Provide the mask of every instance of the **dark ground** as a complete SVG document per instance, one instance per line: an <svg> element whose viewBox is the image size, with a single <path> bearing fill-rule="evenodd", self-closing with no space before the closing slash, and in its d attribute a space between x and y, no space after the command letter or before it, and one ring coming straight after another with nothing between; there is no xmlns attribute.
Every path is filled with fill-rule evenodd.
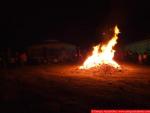
<svg viewBox="0 0 150 113"><path fill-rule="evenodd" d="M21 67L13 69L0 69L0 102L1 103L0 108L0 113L31 113L29 112L36 113L86 113L90 112L90 109L146 109L150 109L150 69L148 66L144 66L129 64L122 64L123 70L120 72L115 72L112 74L106 74L99 72L96 70L79 70L76 65L51 65L43 66L45 65L37 66L29 66Z"/></svg>

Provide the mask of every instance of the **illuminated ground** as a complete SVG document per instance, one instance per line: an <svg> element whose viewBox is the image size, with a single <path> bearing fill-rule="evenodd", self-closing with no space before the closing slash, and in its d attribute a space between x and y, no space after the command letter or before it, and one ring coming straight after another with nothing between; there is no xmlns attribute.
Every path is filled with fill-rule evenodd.
<svg viewBox="0 0 150 113"><path fill-rule="evenodd" d="M106 109L113 109L117 108L122 109L150 109L150 68L147 66L142 66L127 64L122 64L124 70L120 72L115 72L112 74L107 74L94 70L79 70L76 65L62 65L34 66L22 67L14 69L4 69L0 71L0 99L1 105L0 112L6 113L7 112L11 113L13 112L22 113L26 113L30 112L35 113L41 112L42 113L48 112L59 113L83 113L89 112L91 108Z"/></svg>

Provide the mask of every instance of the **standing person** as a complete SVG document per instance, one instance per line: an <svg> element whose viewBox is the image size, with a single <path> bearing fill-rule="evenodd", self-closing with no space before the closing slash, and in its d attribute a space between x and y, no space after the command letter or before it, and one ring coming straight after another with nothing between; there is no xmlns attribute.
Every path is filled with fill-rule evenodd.
<svg viewBox="0 0 150 113"><path fill-rule="evenodd" d="M15 54L16 66L19 66L19 53L17 51Z"/></svg>
<svg viewBox="0 0 150 113"><path fill-rule="evenodd" d="M82 59L82 55L81 52L80 47L77 47L76 50L76 54L77 60L81 60Z"/></svg>
<svg viewBox="0 0 150 113"><path fill-rule="evenodd" d="M11 68L14 68L16 64L16 60L14 56L11 56L10 59L9 63Z"/></svg>
<svg viewBox="0 0 150 113"><path fill-rule="evenodd" d="M141 65L143 63L142 56L139 52L138 56L138 60Z"/></svg>
<svg viewBox="0 0 150 113"><path fill-rule="evenodd" d="M0 67L4 66L3 65L3 62L2 64L3 60L1 56L0 57Z"/></svg>
<svg viewBox="0 0 150 113"><path fill-rule="evenodd" d="M1 59L2 57L2 67L5 68L7 67L7 56L5 52L3 50L2 54Z"/></svg>
<svg viewBox="0 0 150 113"><path fill-rule="evenodd" d="M138 54L139 53L135 52L135 62L138 62Z"/></svg>
<svg viewBox="0 0 150 113"><path fill-rule="evenodd" d="M7 48L6 53L6 57L5 55L6 59L6 64L8 68L10 65L11 53L11 49L9 48Z"/></svg>
<svg viewBox="0 0 150 113"><path fill-rule="evenodd" d="M24 66L27 62L27 54L24 52L20 54L19 57L21 65Z"/></svg>
<svg viewBox="0 0 150 113"><path fill-rule="evenodd" d="M143 56L142 54L143 63L146 64L147 62L147 56L148 56L146 52L144 52Z"/></svg>

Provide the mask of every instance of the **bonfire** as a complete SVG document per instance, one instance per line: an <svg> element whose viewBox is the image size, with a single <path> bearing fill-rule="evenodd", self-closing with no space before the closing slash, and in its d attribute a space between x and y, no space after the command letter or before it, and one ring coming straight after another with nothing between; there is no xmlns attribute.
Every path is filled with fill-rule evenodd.
<svg viewBox="0 0 150 113"><path fill-rule="evenodd" d="M113 49L116 44L117 44L118 34L120 33L118 28L116 25L114 29L114 33L113 37L109 40L107 44L101 45L100 44L93 47L92 55L87 58L84 62L82 66L78 67L81 69L88 69L101 66L103 65L107 65L116 69L120 69L121 68L119 64L112 58L114 58L115 50Z"/></svg>

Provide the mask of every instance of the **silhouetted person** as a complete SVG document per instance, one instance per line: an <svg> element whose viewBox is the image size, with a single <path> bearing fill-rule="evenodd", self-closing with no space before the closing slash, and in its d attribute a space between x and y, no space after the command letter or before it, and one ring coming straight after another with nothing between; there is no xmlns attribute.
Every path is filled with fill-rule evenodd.
<svg viewBox="0 0 150 113"><path fill-rule="evenodd" d="M143 56L142 54L143 63L146 64L147 62L147 60L148 56L146 52L144 52Z"/></svg>
<svg viewBox="0 0 150 113"><path fill-rule="evenodd" d="M24 51L24 53L21 53L19 56L20 62L22 66L26 64L27 62L27 55Z"/></svg>
<svg viewBox="0 0 150 113"><path fill-rule="evenodd" d="M0 67L3 67L3 60L1 56L0 57Z"/></svg>
<svg viewBox="0 0 150 113"><path fill-rule="evenodd" d="M141 65L143 63L142 54L139 53L138 56L138 60Z"/></svg>

